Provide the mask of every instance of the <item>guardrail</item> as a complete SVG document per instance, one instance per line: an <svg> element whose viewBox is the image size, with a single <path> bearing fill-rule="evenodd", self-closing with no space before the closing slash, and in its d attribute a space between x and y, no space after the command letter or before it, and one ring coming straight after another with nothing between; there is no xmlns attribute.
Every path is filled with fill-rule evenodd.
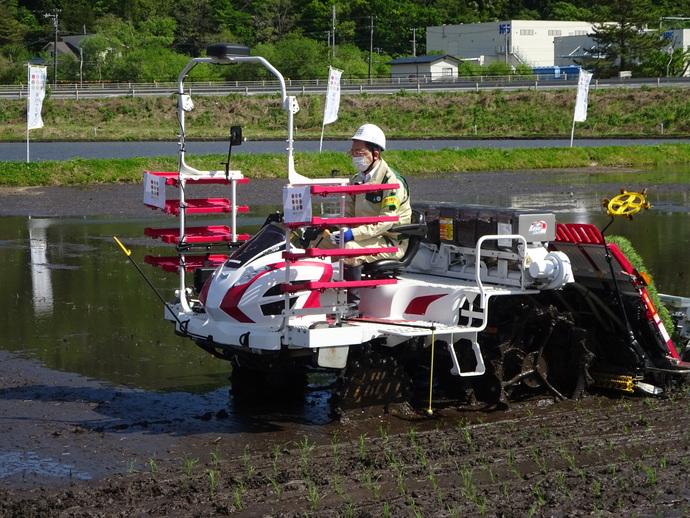
<svg viewBox="0 0 690 518"><path fill-rule="evenodd" d="M345 94L369 93L374 94L388 94L400 91L417 92L494 89L556 89L577 87L577 78L567 79L533 75L514 76L430 77L353 79L341 79L341 92ZM78 82L49 85L49 96L54 99L75 99L121 97L145 97L173 95L177 93L177 82L134 83ZM226 95L230 94L253 95L274 93L280 88L276 80L259 81L191 81L185 83L185 91L197 95ZM594 81L590 88L638 88L643 85L651 87L676 86L685 87L690 86L690 77L671 78L620 78ZM285 80L289 94L324 94L327 88L328 80ZM23 85L0 85L0 99L23 99L27 97L28 87Z"/></svg>

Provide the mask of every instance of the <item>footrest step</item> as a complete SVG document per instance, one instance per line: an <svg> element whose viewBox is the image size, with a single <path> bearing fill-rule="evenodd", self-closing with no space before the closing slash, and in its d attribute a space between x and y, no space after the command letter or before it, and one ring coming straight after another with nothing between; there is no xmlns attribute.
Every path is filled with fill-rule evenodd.
<svg viewBox="0 0 690 518"><path fill-rule="evenodd" d="M281 285L281 291L286 292L292 292L308 290L319 290L341 288L355 288L374 287L386 284L396 284L398 279L373 279L371 280L349 281L308 281L304 283L296 284L285 284Z"/></svg>
<svg viewBox="0 0 690 518"><path fill-rule="evenodd" d="M232 206L229 200L221 198L207 198L205 199L192 199L186 200L186 213L227 213L232 212ZM165 207L163 210L164 213L169 214L180 215L180 200L166 200ZM247 206L236 206L236 212L247 212L250 208ZM159 207L151 207L156 209Z"/></svg>
<svg viewBox="0 0 690 518"><path fill-rule="evenodd" d="M205 267L216 267L222 264L228 259L228 255L214 254L200 256L185 256L184 258L186 271L192 271L196 268ZM148 255L144 257L144 262L153 266L158 266L167 272L175 273L179 271L180 263L180 256L157 257Z"/></svg>
<svg viewBox="0 0 690 518"><path fill-rule="evenodd" d="M394 253L398 251L398 247L380 247L376 248L348 249L330 249L308 248L301 252L283 252L283 258L291 261L298 260L302 258L327 257L353 257L367 255L374 255L382 253Z"/></svg>
<svg viewBox="0 0 690 518"><path fill-rule="evenodd" d="M212 242L228 242L232 240L231 228L227 226L219 225L218 226L188 227L185 229L184 242L189 243ZM180 228L166 228L162 229L144 228L144 235L161 240L166 243L178 244L180 241L179 236ZM249 239L249 234L237 234L237 241L243 241Z"/></svg>

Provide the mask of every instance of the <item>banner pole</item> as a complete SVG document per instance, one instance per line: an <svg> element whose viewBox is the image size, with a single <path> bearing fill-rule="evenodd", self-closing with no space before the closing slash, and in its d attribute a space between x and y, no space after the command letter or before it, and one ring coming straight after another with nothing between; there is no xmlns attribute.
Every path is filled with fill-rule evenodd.
<svg viewBox="0 0 690 518"><path fill-rule="evenodd" d="M574 119L572 124L571 135L570 146L572 149L573 145L574 131L575 125L575 121Z"/></svg>
<svg viewBox="0 0 690 518"><path fill-rule="evenodd" d="M31 66L27 64L27 86L28 90L27 95L27 116L26 139L26 163L30 162L29 140L29 136L30 102L30 98L31 90L30 92L31 82Z"/></svg>
<svg viewBox="0 0 690 518"><path fill-rule="evenodd" d="M324 135L325 125L322 124L322 129L320 141L319 151L321 154L322 150L322 146L323 140Z"/></svg>

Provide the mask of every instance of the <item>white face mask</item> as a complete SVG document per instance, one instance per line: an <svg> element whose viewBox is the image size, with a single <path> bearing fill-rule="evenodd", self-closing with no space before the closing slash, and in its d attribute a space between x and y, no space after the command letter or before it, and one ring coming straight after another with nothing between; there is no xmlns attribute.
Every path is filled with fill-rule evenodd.
<svg viewBox="0 0 690 518"><path fill-rule="evenodd" d="M366 171L369 168L370 164L367 160L367 156L356 156L352 158L352 163L354 168L359 171L362 172Z"/></svg>

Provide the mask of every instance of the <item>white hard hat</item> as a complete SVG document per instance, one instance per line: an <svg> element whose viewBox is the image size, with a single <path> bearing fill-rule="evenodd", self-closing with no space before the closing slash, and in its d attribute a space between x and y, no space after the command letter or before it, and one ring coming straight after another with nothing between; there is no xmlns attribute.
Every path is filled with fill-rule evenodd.
<svg viewBox="0 0 690 518"><path fill-rule="evenodd" d="M371 143L379 146L383 152L386 148L386 138L384 132L377 126L373 124L364 124L357 129L351 140L358 140Z"/></svg>

